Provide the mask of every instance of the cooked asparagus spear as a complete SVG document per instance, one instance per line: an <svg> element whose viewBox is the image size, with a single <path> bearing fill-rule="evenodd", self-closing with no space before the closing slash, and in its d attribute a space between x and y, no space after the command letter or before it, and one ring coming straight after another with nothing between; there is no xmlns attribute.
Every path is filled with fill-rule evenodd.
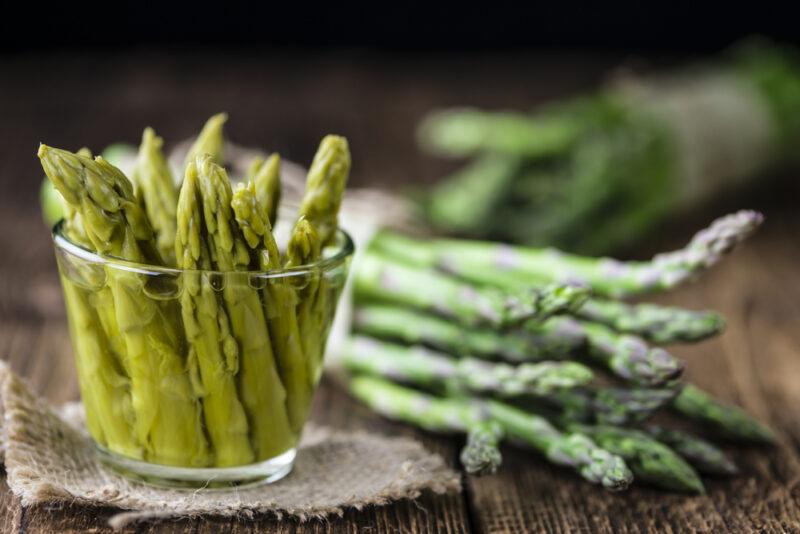
<svg viewBox="0 0 800 534"><path fill-rule="evenodd" d="M725 453L712 443L688 433L655 425L646 425L645 430L657 440L668 446L683 457L700 472L715 475L732 475L738 472L736 465Z"/></svg>
<svg viewBox="0 0 800 534"><path fill-rule="evenodd" d="M237 342L232 335L228 317L208 277L196 270L211 270L211 260L201 212L196 164L190 163L186 170L177 207L177 233L175 253L178 268L187 270L183 275L183 290L180 298L185 335L189 343L189 368L196 370L198 396L202 399L205 427L213 449L214 465L221 467L250 464L256 459L249 441L247 416L238 396L236 385L239 358Z"/></svg>
<svg viewBox="0 0 800 534"><path fill-rule="evenodd" d="M717 334L725 327L724 318L717 313L704 311L694 311L673 307L667 307L650 304L628 304L623 302L603 299L590 299L574 313L582 318L609 326L618 332L634 334L658 344L698 341Z"/></svg>
<svg viewBox="0 0 800 534"><path fill-rule="evenodd" d="M299 432L305 422L312 395L312 381L309 376L307 358L303 351L296 311L298 300L295 290L289 281L279 278L275 280L267 280L263 290L264 302L264 312L268 322L270 334L282 381L287 392L286 403L289 418L294 432ZM240 184L233 195L232 204L236 220L249 247L255 251L258 258L259 268L265 271L280 269L281 265L280 253L265 211L258 201L255 182L251 181L246 184Z"/></svg>
<svg viewBox="0 0 800 534"><path fill-rule="evenodd" d="M264 160L258 157L253 161L247 174L247 181L255 184L256 197L260 206L264 212L263 216L268 219L272 228L276 223L281 195L280 166L280 157L276 152Z"/></svg>
<svg viewBox="0 0 800 534"><path fill-rule="evenodd" d="M670 448L641 431L627 428L602 425L593 426L574 424L568 426L569 430L583 434L589 437L606 450L623 458L630 467L636 478L665 489L701 494L706 491L700 478L692 467Z"/></svg>
<svg viewBox="0 0 800 534"><path fill-rule="evenodd" d="M515 331L502 333L487 329L470 328L466 329L447 320L422 314L414 310L380 305L359 306L354 315L354 327L356 331L381 338L400 340L408 344L423 344L458 355L473 355L479 357L500 357L513 362L522 362L566 358L571 350L581 347L585 340L581 332L562 327L568 323L561 321L551 326L552 319L541 325L537 325L538 334Z"/></svg>
<svg viewBox="0 0 800 534"><path fill-rule="evenodd" d="M197 179L203 206L203 217L213 269L227 272L222 292L234 336L239 344L239 389L241 399L247 413L253 448L257 461L277 456L296 444L296 439L286 412L286 391L278 374L270 337L258 292L249 285L249 275L235 276L230 272L250 270L250 254L244 238L236 225L231 207L232 189L225 170L214 162L209 154L197 157L196 164Z"/></svg>
<svg viewBox="0 0 800 534"><path fill-rule="evenodd" d="M710 394L691 384L686 384L672 403L672 408L679 413L700 423L705 427L709 427L725 437L736 440L763 443L771 443L775 441L775 435L770 429L750 416L740 408L724 404L714 398Z"/></svg>
<svg viewBox="0 0 800 534"><path fill-rule="evenodd" d="M455 392L462 391L494 394L500 396L538 395L543 396L549 395L561 389L572 388L587 384L594 377L588 368L578 362L545 362L513 366L499 363L491 363L469 357L456 359L420 346L408 347L357 335L352 339L342 354L343 362L347 368L354 372L371 374L424 387L444 386Z"/></svg>
<svg viewBox="0 0 800 534"><path fill-rule="evenodd" d="M708 227L697 233L685 248L657 255L649 262L622 262L608 258L594 258L568 254L552 249L535 249L488 242L457 240L437 240L421 241L383 231L373 238L371 245L384 254L399 260L423 266L433 266L479 285L488 285L511 291L552 282L577 283L589 286L595 294L616 298L669 289L707 270L755 230L764 219L759 212L743 210L716 220ZM414 247L413 253L405 252Z"/></svg>
<svg viewBox="0 0 800 534"><path fill-rule="evenodd" d="M504 327L515 324L527 319L543 320L555 314L574 312L588 299L588 289L581 286L552 284L538 289L509 294L492 288L476 287L432 270L404 265L382 257L374 252L367 251L360 259L358 268L354 274L354 289L356 298L371 299L422 309L456 320L462 324L470 326L483 325L497 327Z"/></svg>
<svg viewBox="0 0 800 534"><path fill-rule="evenodd" d="M156 244L160 254L166 265L175 266L176 213L178 194L176 190L170 169L162 151L163 139L157 136L152 128L145 128L137 158L136 166L131 178L136 190L137 197L143 202L146 213L156 235Z"/></svg>
<svg viewBox="0 0 800 534"><path fill-rule="evenodd" d="M185 156L184 165L185 169L189 164L197 161L197 158L205 154L209 155L214 163L221 165L224 163L224 146L223 127L228 118L226 113L219 113L209 118Z"/></svg>
<svg viewBox="0 0 800 534"><path fill-rule="evenodd" d="M481 421L469 427L466 444L458 457L468 473L480 476L494 474L502 463L502 455L499 448L503 435L503 428L496 421Z"/></svg>
<svg viewBox="0 0 800 534"><path fill-rule="evenodd" d="M155 463L190 466L209 465L208 447L200 422L200 407L186 376L183 358L173 347L178 334L174 319L177 315L174 304L144 298L144 281L136 273L119 270L109 271L108 281L113 296L118 327L125 344L126 352L123 365L130 375L132 403L136 418L135 434L145 449L145 459ZM160 264L160 257L155 246L153 231L135 198L131 184L120 171L99 158L93 160L41 144L39 154L44 170L67 202L80 212L85 232L97 252L133 261Z"/></svg>
<svg viewBox="0 0 800 534"><path fill-rule="evenodd" d="M564 466L572 467L588 480L613 490L623 489L629 485L632 477L623 460L597 447L590 439L578 434L564 435L543 418L494 401L478 401L462 398L438 398L373 377L354 377L349 384L351 392L369 407L387 417L407 422L435 432L466 432L488 421L496 422L507 436L522 442L544 454L551 462Z"/></svg>

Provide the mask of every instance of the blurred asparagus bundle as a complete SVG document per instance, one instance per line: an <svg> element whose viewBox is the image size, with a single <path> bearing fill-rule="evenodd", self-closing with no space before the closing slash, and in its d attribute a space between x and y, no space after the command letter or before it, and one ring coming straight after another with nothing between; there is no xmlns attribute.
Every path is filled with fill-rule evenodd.
<svg viewBox="0 0 800 534"><path fill-rule="evenodd" d="M82 393L91 434L99 444L123 456L155 463L191 467L221 467L245 465L275 457L296 446L320 372L322 352L346 271L325 274L313 266L335 240L338 214L350 167L349 147L344 137L324 137L308 173L304 199L287 250L282 253L273 234L280 194L280 156L254 162L247 180L234 191L222 162L224 113L210 118L186 156L183 182L177 187L162 151L162 141L151 128L146 128L130 180L116 167L84 150L76 154L41 144L38 155L53 189L44 188L43 209L64 214L63 233L67 239L97 254L149 265L182 269L174 294L152 298L152 280L142 270L107 268L95 286L80 283L99 274L87 264L59 262ZM255 285L251 272L279 270L305 265L309 271L290 278L265 278Z"/></svg>
<svg viewBox="0 0 800 534"><path fill-rule="evenodd" d="M592 95L552 104L531 112L494 112L465 108L434 111L421 122L418 138L421 147L432 154L471 159L465 167L420 196L428 220L441 231L476 238L489 238L534 246L552 246L586 254L604 254L643 237L665 218L688 210L746 185L771 168L796 160L800 141L800 65L793 51L756 41L741 44L723 61L645 79L623 78Z"/></svg>
<svg viewBox="0 0 800 534"><path fill-rule="evenodd" d="M384 231L373 239L353 277L357 306L354 318L354 336L342 356L352 394L382 415L437 432L454 432L468 435L460 458L469 473L494 473L501 461L499 443L506 439L531 447L555 464L571 467L587 480L613 490L626 488L634 478L664 489L695 493L705 491L699 474L735 474L735 465L718 446L693 433L652 424L651 417L671 412L725 438L746 442L771 443L773 432L738 408L721 403L697 387L680 380L684 365L664 349L650 344L696 341L719 333L725 325L719 314L646 304L629 304L614 299L669 289L706 271L756 229L763 219L758 212L744 211L721 218L697 234L685 248L657 256L646 262L622 262L484 242L449 240L419 240Z"/></svg>

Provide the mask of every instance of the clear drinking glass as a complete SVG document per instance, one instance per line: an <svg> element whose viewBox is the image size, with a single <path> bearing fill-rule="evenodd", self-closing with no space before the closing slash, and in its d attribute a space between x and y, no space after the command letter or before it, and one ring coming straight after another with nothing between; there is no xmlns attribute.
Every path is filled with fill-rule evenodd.
<svg viewBox="0 0 800 534"><path fill-rule="evenodd" d="M87 426L103 462L125 475L155 484L192 487L223 487L278 480L291 471L299 438L321 373L325 345L354 250L352 239L341 230L318 262L285 270L236 272L192 271L145 265L97 255L68 240L59 224L54 228L53 236Z"/></svg>

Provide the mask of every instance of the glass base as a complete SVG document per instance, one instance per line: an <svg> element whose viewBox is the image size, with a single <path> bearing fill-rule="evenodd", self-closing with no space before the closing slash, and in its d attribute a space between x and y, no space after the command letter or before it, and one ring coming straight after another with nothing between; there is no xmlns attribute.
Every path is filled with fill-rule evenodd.
<svg viewBox="0 0 800 534"><path fill-rule="evenodd" d="M287 476L292 470L297 450L293 448L278 456L262 462L240 466L216 468L189 468L155 464L124 457L101 446L97 446L99 459L106 465L116 472L127 478L153 485L174 488L199 489L218 489L239 488L275 482Z"/></svg>

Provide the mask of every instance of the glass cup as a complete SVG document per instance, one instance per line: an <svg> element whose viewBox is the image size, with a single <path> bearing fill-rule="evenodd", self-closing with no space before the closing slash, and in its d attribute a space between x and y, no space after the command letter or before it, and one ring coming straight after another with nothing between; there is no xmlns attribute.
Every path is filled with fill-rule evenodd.
<svg viewBox="0 0 800 534"><path fill-rule="evenodd" d="M298 443L321 372L325 345L354 250L352 239L341 229L319 262L285 270L225 272L171 269L100 256L68 240L59 224L54 228L53 237L88 430L96 444L101 461L126 476L158 485L193 487L225 487L279 480L291 471Z"/></svg>

